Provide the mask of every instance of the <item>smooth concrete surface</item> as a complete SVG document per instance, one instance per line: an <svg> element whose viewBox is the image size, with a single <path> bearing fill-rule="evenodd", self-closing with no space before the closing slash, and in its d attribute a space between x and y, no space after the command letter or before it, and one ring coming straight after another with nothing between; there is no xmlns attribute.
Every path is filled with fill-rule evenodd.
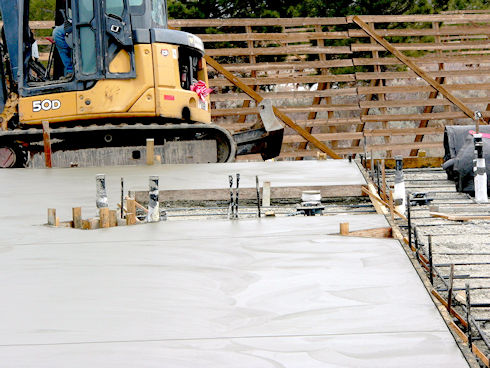
<svg viewBox="0 0 490 368"><path fill-rule="evenodd" d="M325 235L338 231L339 222L349 221L352 230L388 226L384 217L376 215L274 218L231 221L180 221L89 231L45 227L46 209L53 206L64 216L69 216L72 206L82 205L84 213L95 211L95 169L65 170L1 170L0 178L0 367L302 367L466 367L466 363L447 328L398 242L390 239L366 239ZM134 183L147 183L148 168L138 177L139 168L119 168L110 173L110 178L131 177ZM118 188L110 187L110 198L117 198Z"/></svg>

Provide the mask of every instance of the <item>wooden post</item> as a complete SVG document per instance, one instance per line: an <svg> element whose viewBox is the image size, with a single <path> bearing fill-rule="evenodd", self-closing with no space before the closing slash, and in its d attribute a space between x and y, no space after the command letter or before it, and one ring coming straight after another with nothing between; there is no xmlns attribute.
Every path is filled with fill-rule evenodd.
<svg viewBox="0 0 490 368"><path fill-rule="evenodd" d="M146 161L147 165L154 165L154 139L152 138L150 138L146 140Z"/></svg>
<svg viewBox="0 0 490 368"><path fill-rule="evenodd" d="M48 225L55 226L56 226L56 209L50 208L48 210Z"/></svg>
<svg viewBox="0 0 490 368"><path fill-rule="evenodd" d="M270 207L271 203L271 183L268 181L264 181L266 182L263 182L262 204L262 207Z"/></svg>
<svg viewBox="0 0 490 368"><path fill-rule="evenodd" d="M44 121L42 122L43 132L44 151L45 157L45 164L47 168L52 168L51 146L50 133L49 123L48 121Z"/></svg>
<svg viewBox="0 0 490 368"><path fill-rule="evenodd" d="M117 225L117 211L115 210L110 210L109 213L109 226L112 227L116 227Z"/></svg>
<svg viewBox="0 0 490 368"><path fill-rule="evenodd" d="M349 223L340 223L340 235L344 235L345 236L349 234Z"/></svg>
<svg viewBox="0 0 490 368"><path fill-rule="evenodd" d="M109 208L107 207L103 207L105 208L101 208L99 212L100 222L100 228L109 228Z"/></svg>
<svg viewBox="0 0 490 368"><path fill-rule="evenodd" d="M82 216L81 207L74 207L76 208L72 208L72 216L73 220L74 228L78 228L78 229L82 228Z"/></svg>

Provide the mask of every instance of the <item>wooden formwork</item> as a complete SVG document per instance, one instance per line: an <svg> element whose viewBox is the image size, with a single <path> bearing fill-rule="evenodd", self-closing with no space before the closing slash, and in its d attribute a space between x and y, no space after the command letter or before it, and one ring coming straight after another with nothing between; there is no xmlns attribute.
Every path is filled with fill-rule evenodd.
<svg viewBox="0 0 490 368"><path fill-rule="evenodd" d="M416 156L419 149L432 150L437 156L442 154L442 135L445 124L472 124L471 119L372 38L349 17L332 18L169 20L170 27L189 31L201 37L209 55L262 96L269 99L294 121L340 155L354 154L373 151L377 157L389 157L393 155ZM359 17L447 90L459 98L471 111L480 110L487 121L490 117L490 77L490 14L456 14L434 15L364 16ZM256 102L220 74L209 68L210 84L217 92L211 96L214 122L232 131L236 131L253 126L259 118ZM281 158L316 156L318 151L290 129L285 137ZM37 22L33 28L47 28L44 23Z"/></svg>

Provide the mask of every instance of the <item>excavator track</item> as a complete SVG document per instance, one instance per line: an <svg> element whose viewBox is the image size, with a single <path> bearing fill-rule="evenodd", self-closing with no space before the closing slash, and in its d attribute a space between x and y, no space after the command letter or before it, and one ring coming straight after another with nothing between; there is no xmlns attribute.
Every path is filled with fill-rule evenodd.
<svg viewBox="0 0 490 368"><path fill-rule="evenodd" d="M154 138L156 146L175 141L188 141L209 140L216 141L217 151L216 162L228 162L234 160L237 152L237 146L233 137L227 130L216 125L204 124L189 124L185 123L175 124L111 124L68 127L55 127L50 129L51 145L52 152L61 151L73 151L92 148L145 146L147 138ZM0 131L0 167L21 167L26 165L28 154L42 153L44 149L43 138L43 130L39 128L19 129L8 131Z"/></svg>

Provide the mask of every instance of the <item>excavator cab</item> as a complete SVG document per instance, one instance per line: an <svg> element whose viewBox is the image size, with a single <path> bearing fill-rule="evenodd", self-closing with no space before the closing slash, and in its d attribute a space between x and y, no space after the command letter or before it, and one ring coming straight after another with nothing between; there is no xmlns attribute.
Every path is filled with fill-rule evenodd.
<svg viewBox="0 0 490 368"><path fill-rule="evenodd" d="M266 128L233 138L227 130L211 124L207 69L204 57L204 45L198 37L189 33L167 29L167 0L57 0L55 25L64 27L66 45L70 48L73 71L69 77L64 76L64 67L53 43L48 64L40 62L36 43L29 25L29 0L0 0L0 10L4 24L0 52L0 166L24 166L28 155L42 152L42 123L48 121L55 143L52 151L116 147L143 146L148 138L155 138L155 146L174 142L181 157L189 154L200 140L197 150L213 150L212 159L206 154L206 162L223 162L233 160L237 154L262 153L265 158L275 157L279 152L283 134L269 134Z"/></svg>

